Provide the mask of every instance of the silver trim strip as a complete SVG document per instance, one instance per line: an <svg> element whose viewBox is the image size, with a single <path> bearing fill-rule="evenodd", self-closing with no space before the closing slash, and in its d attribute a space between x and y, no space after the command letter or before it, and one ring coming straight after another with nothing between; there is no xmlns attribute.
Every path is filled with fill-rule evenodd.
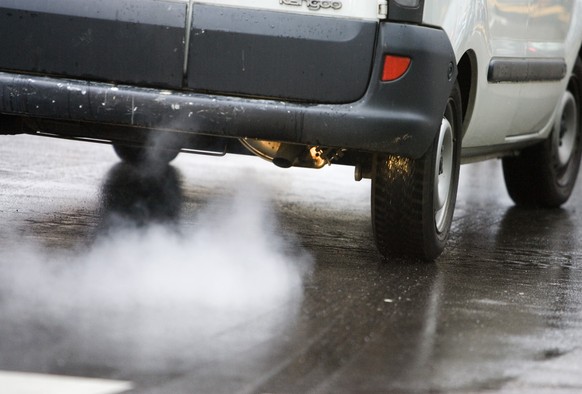
<svg viewBox="0 0 582 394"><path fill-rule="evenodd" d="M188 5L185 30L184 37L184 43L185 47L184 52L183 78L183 84L186 85L188 78L188 63L190 47L190 41L191 29L193 18L193 8L194 0L189 0Z"/></svg>

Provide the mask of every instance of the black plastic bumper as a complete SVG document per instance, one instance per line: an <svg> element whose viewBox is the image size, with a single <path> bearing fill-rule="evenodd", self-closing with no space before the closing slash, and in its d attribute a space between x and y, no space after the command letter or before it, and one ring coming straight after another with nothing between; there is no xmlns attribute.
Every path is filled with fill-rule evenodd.
<svg viewBox="0 0 582 394"><path fill-rule="evenodd" d="M413 25L382 23L380 27L370 84L361 100L347 104L308 104L183 92L95 82L36 76L4 72L0 73L0 112L33 117L181 131L227 137L246 137L370 151L383 151L414 157L422 155L431 143L440 125L446 102L456 74L455 57L447 36L442 30ZM406 74L397 81L385 83L379 81L385 53L410 56L413 62Z"/></svg>

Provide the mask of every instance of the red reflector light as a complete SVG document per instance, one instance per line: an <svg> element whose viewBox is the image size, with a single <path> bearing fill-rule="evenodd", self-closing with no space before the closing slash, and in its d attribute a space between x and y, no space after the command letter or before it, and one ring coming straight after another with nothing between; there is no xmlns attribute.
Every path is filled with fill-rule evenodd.
<svg viewBox="0 0 582 394"><path fill-rule="evenodd" d="M410 57L406 57L391 55L385 55L381 81L393 81L403 76L409 68L411 61Z"/></svg>

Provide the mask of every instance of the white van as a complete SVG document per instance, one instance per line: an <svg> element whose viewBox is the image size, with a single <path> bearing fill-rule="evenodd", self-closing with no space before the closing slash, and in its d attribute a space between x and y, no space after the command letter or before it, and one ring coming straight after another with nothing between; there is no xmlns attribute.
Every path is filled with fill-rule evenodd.
<svg viewBox="0 0 582 394"><path fill-rule="evenodd" d="M571 196L581 157L582 53L582 0L275 0L103 0L98 2L74 0L0 0L0 133L29 133L112 143L120 158L137 165L149 161L166 164L182 150L197 153L253 153L282 167L298 166L318 168L331 163L355 166L356 179L372 178L372 218L377 247L385 257L396 254L431 260L441 255L448 237L455 205L460 163L502 157L508 191L517 204L556 208Z"/></svg>

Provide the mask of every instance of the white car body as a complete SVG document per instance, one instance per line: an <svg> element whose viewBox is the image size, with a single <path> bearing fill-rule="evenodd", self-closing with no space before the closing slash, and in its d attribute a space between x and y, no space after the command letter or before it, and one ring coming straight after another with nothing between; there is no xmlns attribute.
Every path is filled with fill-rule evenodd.
<svg viewBox="0 0 582 394"><path fill-rule="evenodd" d="M464 120L467 128L462 147L473 148L475 153L481 151L490 152L491 148L522 141L526 139L546 138L553 127L556 109L567 82L568 76L559 81L532 82L516 84L492 84L487 81L487 69L490 59L497 57L534 58L562 58L566 60L567 70L571 71L581 45L582 29L582 3L578 1L526 0L487 0L475 1L454 0L425 2L424 23L442 27L448 34L458 59L466 53L473 53L477 63L476 90L470 118Z"/></svg>

